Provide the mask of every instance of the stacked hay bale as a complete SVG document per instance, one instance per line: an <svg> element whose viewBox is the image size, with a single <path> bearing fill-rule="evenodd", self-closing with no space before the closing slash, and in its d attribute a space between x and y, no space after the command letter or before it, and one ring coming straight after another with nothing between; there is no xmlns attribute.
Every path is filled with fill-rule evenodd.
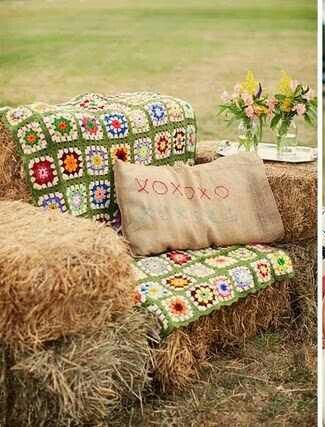
<svg viewBox="0 0 325 427"><path fill-rule="evenodd" d="M16 145L4 124L0 121L0 148L1 146L0 155L0 200L22 200L28 202L32 202L31 192L29 191L25 180L22 162L21 158L16 154Z"/></svg>
<svg viewBox="0 0 325 427"><path fill-rule="evenodd" d="M289 165L281 163L274 163L270 162L266 164L266 173L276 201L284 225L285 233L283 242L307 241L310 239L315 239L317 234L317 178L316 163L313 163ZM308 201L306 204L306 197Z"/></svg>
<svg viewBox="0 0 325 427"><path fill-rule="evenodd" d="M295 164L265 162L266 173L284 224L285 234L283 240L280 244L289 251L295 262L296 274L296 279L292 281L293 303L298 316L296 319L299 324L299 330L304 333L304 337L316 337L316 311L316 293L317 243L317 162ZM218 157L217 151L219 143L215 141L206 141L198 144L196 162L201 163L212 161Z"/></svg>
<svg viewBox="0 0 325 427"><path fill-rule="evenodd" d="M154 361L156 368L156 375L162 388L169 391L186 388L193 378L198 375L198 368L205 365L211 353L222 347L244 343L246 339L264 331L281 327L293 328L295 339L316 340L316 278L317 258L316 254L317 188L315 164L296 166L266 163L266 172L284 223L285 231L284 241L279 245L287 250L294 262L295 277L289 281L281 282L226 309L218 311L170 335L154 353ZM197 163L205 163L218 158L217 149L218 144L214 142L198 143L197 154ZM310 202L306 204L306 194Z"/></svg>
<svg viewBox="0 0 325 427"><path fill-rule="evenodd" d="M184 390L194 378L199 376L199 371L208 360L209 356L222 348L245 343L245 340L265 331L271 331L280 328L293 328L295 339L316 339L316 292L315 269L317 265L314 240L307 243L296 243L283 245L293 259L296 276L288 281L279 282L257 294L252 295L225 309L217 311L184 328L178 330L166 338L159 348L155 349L153 358L156 376L161 388L165 391Z"/></svg>
<svg viewBox="0 0 325 427"><path fill-rule="evenodd" d="M4 347L0 345L0 426L4 426L5 425L6 417L6 392L5 377L6 379L5 372L5 358Z"/></svg>
<svg viewBox="0 0 325 427"><path fill-rule="evenodd" d="M199 372L208 360L211 355L224 347L244 344L245 340L267 330L272 330L288 323L290 315L290 283L286 281L274 285L256 294L251 295L235 304L222 310L218 310L209 316L203 318L185 328L180 329L171 334L154 353L154 364L157 379L163 391L185 390L193 379L199 377Z"/></svg>
<svg viewBox="0 0 325 427"><path fill-rule="evenodd" d="M15 354L15 364L12 368L13 387L15 398L7 416L7 421L11 427L25 426L29 427L40 426L52 427L76 425L100 425L117 415L124 405L140 402L144 393L150 387L150 378L149 374L150 348L148 340L148 328L152 319L138 312L125 314L114 322L106 324L105 327L92 334L80 334L52 342L41 349L34 351L19 352Z"/></svg>
<svg viewBox="0 0 325 427"><path fill-rule="evenodd" d="M0 391L2 411L6 417L7 426L65 426L93 422L100 423L125 400L135 399L140 400L143 391L149 382L148 370L150 359L149 331L154 325L151 318L131 309L132 301L132 290L135 285L131 260L126 244L114 231L91 221L43 211L21 202L0 202L0 338L2 342L0 366ZM5 347L6 358L2 356Z"/></svg>
<svg viewBox="0 0 325 427"><path fill-rule="evenodd" d="M0 337L7 345L36 347L43 343L65 335L96 330L120 313L128 310L132 305L131 290L135 284L130 257L127 246L111 228L69 215L47 212L21 202L0 202Z"/></svg>
<svg viewBox="0 0 325 427"><path fill-rule="evenodd" d="M11 281L25 285L33 295L32 299L28 298L23 286L15 286L13 291L5 283L0 300L6 302L6 309L0 316L1 336L11 345L25 343L15 354L15 380L22 384L21 393L27 390L27 384L37 391L25 393L35 402L31 413L17 405L12 411L11 418L22 417L26 425L37 425L37 414L54 414L55 425L83 422L91 417L98 420L103 416L103 407L107 412L132 394L136 399L149 380L147 373L141 383L131 380L132 386L124 388L120 384L131 384L119 372L109 355L123 353L122 348L115 346L115 354L107 350L105 325L110 325L110 341L118 342L121 330L130 331L125 337L125 349L137 348L142 350L125 354L134 370L127 378L140 378L151 360L151 350L155 378L164 390L184 388L207 362L210 353L221 347L240 343L262 331L291 324L293 317L307 335L312 337L315 329L315 280L316 188L315 174L311 167L308 173L302 168L288 180L280 165L266 165L267 174L285 225L285 245L294 260L296 271L295 279L277 284L232 306L201 319L188 327L175 332L160 344L151 349L146 336L153 327L152 318L140 317L133 321L137 328L133 329L121 314L130 308L130 292L134 284L129 267L131 263L125 248L119 252L112 248L111 241L121 244L109 229L98 229L99 225L65 215L62 219L53 216L42 223L45 214L24 205L3 203L0 207L0 222L5 224L3 231L12 229L7 212L20 211L20 217L15 215L19 230L35 217L28 233L23 233L19 239L34 236L27 245L17 245L17 239L7 237L10 256L0 249L0 259L5 261L0 264ZM20 159L16 155L14 143L0 126L0 144L3 148L0 153L0 200L31 200L23 175ZM198 144L198 164L215 159L216 145ZM72 251L72 257L58 257L58 263L52 260L61 252L48 235L55 236L58 232L64 245L61 254ZM74 366L91 366L78 382L70 373ZM113 379L100 384L101 372L112 379L108 372L115 372L119 380L117 389L106 384L117 384ZM82 295L73 291L75 283L89 283L90 292ZM45 284L47 280L54 297L44 299ZM91 362L98 358L108 363L100 372L98 364ZM84 359L80 350L89 348L89 360ZM54 340L54 347L42 346L43 342ZM102 296L101 281L110 291ZM305 194L310 196L312 203L305 204ZM68 302L62 305L61 291ZM61 284L57 293L56 276ZM47 259L51 267L46 274ZM33 304L33 310L27 310L28 304ZM48 228L47 238L42 232ZM45 365L50 366L49 371L45 372ZM57 383L63 371L63 380ZM140 345L132 344L134 338ZM127 361L121 359L122 363L128 366ZM3 329L7 321L9 329ZM96 380L90 382L88 375ZM61 341L61 335L68 337ZM29 246L33 255L29 255Z"/></svg>
<svg viewBox="0 0 325 427"><path fill-rule="evenodd" d="M290 286L291 302L291 319L295 328L295 333L296 337L310 342L316 343L317 335L317 243L316 239L306 239L308 240L282 244L281 246L290 253L290 255L293 260L295 268L295 277L291 282Z"/></svg>

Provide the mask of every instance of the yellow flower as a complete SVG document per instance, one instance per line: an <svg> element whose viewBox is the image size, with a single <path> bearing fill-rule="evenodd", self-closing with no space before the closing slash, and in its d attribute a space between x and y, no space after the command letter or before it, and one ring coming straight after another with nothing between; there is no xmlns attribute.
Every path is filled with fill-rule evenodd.
<svg viewBox="0 0 325 427"><path fill-rule="evenodd" d="M254 75L252 71L248 71L244 82L241 83L240 87L242 92L246 92L252 95L256 94L257 91L259 86L259 82L256 80Z"/></svg>
<svg viewBox="0 0 325 427"><path fill-rule="evenodd" d="M268 110L266 107L262 106L260 106L256 105L255 107L254 105L254 109L255 113L258 117L264 114L267 114Z"/></svg>
<svg viewBox="0 0 325 427"><path fill-rule="evenodd" d="M281 104L280 109L285 112L290 112L292 108L292 103L290 98L285 98Z"/></svg>
<svg viewBox="0 0 325 427"><path fill-rule="evenodd" d="M282 71L282 76L279 82L279 90L280 94L284 95L287 97L289 97L293 95L293 90L292 92L291 86L292 78L284 71Z"/></svg>

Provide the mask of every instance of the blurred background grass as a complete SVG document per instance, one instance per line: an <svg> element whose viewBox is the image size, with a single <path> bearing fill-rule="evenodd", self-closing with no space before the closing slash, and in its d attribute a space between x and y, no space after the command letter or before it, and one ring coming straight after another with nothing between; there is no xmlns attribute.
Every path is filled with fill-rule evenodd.
<svg viewBox="0 0 325 427"><path fill-rule="evenodd" d="M236 127L228 129L222 119L215 117L216 107L220 100L219 96L224 89L231 90L234 84L244 78L247 69L252 69L268 90L274 89L282 69L286 70L295 78L316 86L317 1L313 0L230 0L180 0L176 2L171 0L140 0L136 2L129 0L45 0L12 1L0 0L0 105L16 105L35 101L60 102L83 92L92 91L108 94L136 90L152 90L185 98L192 103L198 115L199 134L201 139L234 138L237 133ZM299 144L316 145L316 132L301 123L298 128ZM272 136L266 132L266 139Z"/></svg>

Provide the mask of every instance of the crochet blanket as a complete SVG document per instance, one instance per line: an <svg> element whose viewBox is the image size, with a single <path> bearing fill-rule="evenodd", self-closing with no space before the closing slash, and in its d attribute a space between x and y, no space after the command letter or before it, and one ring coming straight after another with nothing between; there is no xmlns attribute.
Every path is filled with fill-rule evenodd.
<svg viewBox="0 0 325 427"><path fill-rule="evenodd" d="M74 215L88 217L104 222L109 222L118 229L120 220L114 189L113 167L116 158L126 161L147 165L173 165L179 162L193 164L195 159L196 139L196 122L192 107L183 100L148 92L141 93L129 93L108 97L97 94L85 94L59 105L51 105L40 103L14 108L2 108L1 119L10 131L17 145L17 152L22 158L25 173L35 204L46 209L57 209L63 212L68 211Z"/></svg>
<svg viewBox="0 0 325 427"><path fill-rule="evenodd" d="M237 301L270 285L275 282L286 278L293 277L293 268L291 259L283 250L265 245L257 244L244 246L233 246L221 248L211 248L193 251L173 251L157 256L143 258L134 261L134 267L138 282L134 295L136 305L142 306L159 317L162 328L161 335L167 335L177 328L184 326L225 306L229 306Z"/></svg>

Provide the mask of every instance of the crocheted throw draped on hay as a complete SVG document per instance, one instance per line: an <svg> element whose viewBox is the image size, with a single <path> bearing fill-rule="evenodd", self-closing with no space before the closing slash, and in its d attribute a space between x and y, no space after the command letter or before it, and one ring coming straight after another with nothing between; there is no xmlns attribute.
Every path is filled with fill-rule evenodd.
<svg viewBox="0 0 325 427"><path fill-rule="evenodd" d="M210 248L202 250L173 251L157 256L143 258L134 261L134 267L138 282L134 296L136 305L142 306L157 315L162 326L161 335L168 335L176 328L187 325L200 317L205 316L222 307L231 305L240 299L267 287L273 283L293 276L293 270L292 261L285 251L267 245L255 244L257 245L235 246L214 249Z"/></svg>
<svg viewBox="0 0 325 427"><path fill-rule="evenodd" d="M113 166L116 158L126 161L147 165L174 165L180 162L194 165L196 142L196 121L191 105L182 100L149 92L123 94L109 97L96 94L87 94L79 96L63 104L53 106L41 103L15 108L2 109L1 119L11 132L17 145L17 152L22 157L25 173L35 204L46 209L57 209L63 212L68 211L74 215L93 218L102 222L109 222L116 228L120 227L120 217L114 190Z"/></svg>

